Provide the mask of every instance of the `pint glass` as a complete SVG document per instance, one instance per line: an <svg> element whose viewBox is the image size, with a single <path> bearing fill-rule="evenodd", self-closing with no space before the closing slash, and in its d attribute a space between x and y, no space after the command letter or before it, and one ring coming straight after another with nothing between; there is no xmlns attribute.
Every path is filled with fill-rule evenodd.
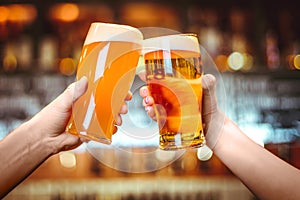
<svg viewBox="0 0 300 200"><path fill-rule="evenodd" d="M143 53L146 71L146 78L148 87L151 95L154 99L155 104L154 107L156 113L160 136L159 147L165 150L173 150L191 147L199 147L205 144L205 139L203 131L201 115L202 91L201 79L203 72L200 51L200 47L198 42L197 35L191 34L175 34L173 35L163 36L150 38L143 41Z"/></svg>
<svg viewBox="0 0 300 200"><path fill-rule="evenodd" d="M115 120L126 96L129 90L135 75L135 69L139 59L143 36L139 30L129 26L104 23L92 23L89 30L84 43L78 65L76 78L79 80L82 76L86 76L88 80L88 87L87 92L74 103L72 110L72 115L65 131L85 138L103 143L110 144L112 135L118 130L115 124Z"/></svg>

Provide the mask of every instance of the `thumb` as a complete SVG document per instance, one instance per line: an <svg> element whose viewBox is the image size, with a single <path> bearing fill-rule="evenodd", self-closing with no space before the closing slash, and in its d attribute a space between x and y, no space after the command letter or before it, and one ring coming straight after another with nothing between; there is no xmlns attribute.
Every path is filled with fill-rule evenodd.
<svg viewBox="0 0 300 200"><path fill-rule="evenodd" d="M202 110L203 121L205 125L206 141L206 145L212 150L213 150L221 134L221 130L223 126L225 118L225 116L218 108L216 93L216 79L212 74L208 74L203 76L202 82L203 86L203 112Z"/></svg>
<svg viewBox="0 0 300 200"><path fill-rule="evenodd" d="M78 98L84 94L87 89L88 83L87 79L84 75L79 81L75 81L77 82L71 84L67 89L71 90L69 91L72 98L70 99L72 99L72 103L74 103Z"/></svg>
<svg viewBox="0 0 300 200"><path fill-rule="evenodd" d="M216 88L216 79L213 75L209 74L205 74L202 79L203 95L203 113L201 113L205 116L213 113L217 111L217 107Z"/></svg>
<svg viewBox="0 0 300 200"><path fill-rule="evenodd" d="M67 111L71 108L73 103L81 96L86 92L88 86L88 82L86 77L82 77L81 79L69 85L65 91L55 99L53 103L56 104L57 107L63 111Z"/></svg>
<svg viewBox="0 0 300 200"><path fill-rule="evenodd" d="M216 78L211 74L205 74L202 78L202 85L204 90L214 90L216 86Z"/></svg>

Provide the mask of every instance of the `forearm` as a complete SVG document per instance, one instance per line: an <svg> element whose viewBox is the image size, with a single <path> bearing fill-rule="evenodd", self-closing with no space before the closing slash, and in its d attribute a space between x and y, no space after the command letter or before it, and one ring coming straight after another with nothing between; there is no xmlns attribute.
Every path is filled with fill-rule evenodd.
<svg viewBox="0 0 300 200"><path fill-rule="evenodd" d="M298 188L300 185L300 171L277 157L248 138L233 122L228 119L226 119L222 129L222 133L216 146L214 152L231 171L256 195L261 199L299 199L300 195L300 191Z"/></svg>
<svg viewBox="0 0 300 200"><path fill-rule="evenodd" d="M0 173L1 171L0 180L0 198L4 196L19 183L23 180L45 160L50 156L64 150L69 150L75 148L81 144L81 141L79 137L74 135L68 134L64 132L65 128L70 117L73 103L87 90L87 79L84 77L77 82L72 84L60 95L41 111L35 115L32 119L22 125L11 133L0 142Z"/></svg>
<svg viewBox="0 0 300 200"><path fill-rule="evenodd" d="M23 180L46 159L51 155L51 149L47 148L47 145L43 144L46 142L44 138L41 137L33 121L32 120L23 124L18 128L12 132L5 138L0 142L0 158L1 162L0 169L1 173L0 180L0 198L4 196Z"/></svg>

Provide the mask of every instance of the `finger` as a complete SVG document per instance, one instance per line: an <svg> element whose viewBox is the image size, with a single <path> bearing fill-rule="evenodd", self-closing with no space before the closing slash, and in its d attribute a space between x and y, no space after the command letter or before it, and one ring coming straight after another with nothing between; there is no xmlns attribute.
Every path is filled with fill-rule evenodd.
<svg viewBox="0 0 300 200"><path fill-rule="evenodd" d="M115 121L116 125L121 126L122 124L122 119L120 114L119 113Z"/></svg>
<svg viewBox="0 0 300 200"><path fill-rule="evenodd" d="M88 81L86 77L84 75L79 81L75 82L75 88L73 96L74 101L76 101L79 97L83 95L87 89L88 85Z"/></svg>
<svg viewBox="0 0 300 200"><path fill-rule="evenodd" d="M151 106L146 106L145 109L149 117L153 119L154 120L156 120L156 114L154 108Z"/></svg>
<svg viewBox="0 0 300 200"><path fill-rule="evenodd" d="M83 95L87 89L87 83L88 85L87 79L86 77L82 77L80 80L73 83L68 86L66 90L62 93L63 98L67 104L71 104L76 101L79 97Z"/></svg>
<svg viewBox="0 0 300 200"><path fill-rule="evenodd" d="M153 97L149 96L146 96L143 100L143 106L146 106L144 107L148 106L152 106L154 104L154 100Z"/></svg>
<svg viewBox="0 0 300 200"><path fill-rule="evenodd" d="M120 111L118 112L121 114L126 114L128 111L128 107L126 103L124 102L122 106L121 107Z"/></svg>
<svg viewBox="0 0 300 200"><path fill-rule="evenodd" d="M146 98L144 97L149 96L149 91L147 86L144 86L140 88L140 95L142 98Z"/></svg>
<svg viewBox="0 0 300 200"><path fill-rule="evenodd" d="M79 137L68 133L63 133L58 136L57 137L56 141L58 141L58 149L61 150L69 150L73 149L77 147L82 143Z"/></svg>
<svg viewBox="0 0 300 200"><path fill-rule="evenodd" d="M113 127L112 133L115 134L118 130L117 126L113 126L112 129ZM114 120L114 124L116 124L116 122Z"/></svg>
<svg viewBox="0 0 300 200"><path fill-rule="evenodd" d="M217 106L216 89L216 79L213 75L209 74L205 75L204 75L202 80L203 92L203 100L202 104L203 110L203 115L211 114L217 110Z"/></svg>
<svg viewBox="0 0 300 200"><path fill-rule="evenodd" d="M202 80L203 92L203 101L213 103L213 104L216 103L216 79L213 75L209 74L205 75L204 75Z"/></svg>
<svg viewBox="0 0 300 200"><path fill-rule="evenodd" d="M209 74L207 74L203 76L202 79L202 86L204 90L213 90L214 92L216 85L216 79L213 75Z"/></svg>
<svg viewBox="0 0 300 200"><path fill-rule="evenodd" d="M132 95L131 91L128 91L128 92L125 98L125 101L128 101L132 99Z"/></svg>
<svg viewBox="0 0 300 200"><path fill-rule="evenodd" d="M87 143L92 140L89 139L84 137L80 137L81 144L82 143Z"/></svg>

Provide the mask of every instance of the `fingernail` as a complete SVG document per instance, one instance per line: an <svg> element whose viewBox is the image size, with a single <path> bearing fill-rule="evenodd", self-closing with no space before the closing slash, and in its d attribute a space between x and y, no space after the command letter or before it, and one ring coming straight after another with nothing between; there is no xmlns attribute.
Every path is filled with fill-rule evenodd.
<svg viewBox="0 0 300 200"><path fill-rule="evenodd" d="M116 125L120 126L122 124L122 120L120 116L118 117L117 117L116 121Z"/></svg>
<svg viewBox="0 0 300 200"><path fill-rule="evenodd" d="M148 106L146 106L145 109L146 112L149 112L150 111L150 107Z"/></svg>
<svg viewBox="0 0 300 200"><path fill-rule="evenodd" d="M148 95L145 99L145 103L148 104L149 103L149 99Z"/></svg>
<svg viewBox="0 0 300 200"><path fill-rule="evenodd" d="M81 77L79 81L77 83L77 88L82 89L80 88L85 88L87 84L87 79L84 75L83 77Z"/></svg>
<svg viewBox="0 0 300 200"><path fill-rule="evenodd" d="M122 105L120 113L122 114L126 114L128 112L128 108L127 105Z"/></svg>
<svg viewBox="0 0 300 200"><path fill-rule="evenodd" d="M84 75L83 78L82 76L78 82L80 83L88 81L87 80L87 79Z"/></svg>
<svg viewBox="0 0 300 200"><path fill-rule="evenodd" d="M143 89L142 92L144 95L147 95L147 90L145 89Z"/></svg>

